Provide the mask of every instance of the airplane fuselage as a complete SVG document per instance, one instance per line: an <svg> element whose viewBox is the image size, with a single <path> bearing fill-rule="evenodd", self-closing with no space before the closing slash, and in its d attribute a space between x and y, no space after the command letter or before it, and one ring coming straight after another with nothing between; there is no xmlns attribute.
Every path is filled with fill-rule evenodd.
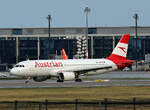
<svg viewBox="0 0 150 110"><path fill-rule="evenodd" d="M63 72L81 71L84 73L82 74L90 75L99 74L103 73L117 69L117 67L112 61L105 59L73 59L69 59L67 60L30 60L21 62L16 65L11 71L13 74L15 71L15 75L22 76L32 76L30 77L39 76L49 76L47 75L54 76L58 76L58 73ZM101 69L90 71L85 71L93 68L99 68ZM105 67L109 67L110 68L105 68ZM23 66L20 66L21 65Z"/></svg>

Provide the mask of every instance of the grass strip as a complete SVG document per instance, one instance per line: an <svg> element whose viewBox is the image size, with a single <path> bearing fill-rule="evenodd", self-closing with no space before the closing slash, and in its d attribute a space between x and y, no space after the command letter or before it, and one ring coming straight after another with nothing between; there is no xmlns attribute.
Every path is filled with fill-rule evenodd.
<svg viewBox="0 0 150 110"><path fill-rule="evenodd" d="M46 99L53 101L71 101L76 99L91 100L102 100L105 98L117 100L121 99L128 100L132 100L133 97L140 98L149 98L150 100L150 87L90 87L92 88L86 87L75 87L73 88L32 88L14 89L0 89L0 100L3 101L12 101L16 100L29 101L43 101Z"/></svg>

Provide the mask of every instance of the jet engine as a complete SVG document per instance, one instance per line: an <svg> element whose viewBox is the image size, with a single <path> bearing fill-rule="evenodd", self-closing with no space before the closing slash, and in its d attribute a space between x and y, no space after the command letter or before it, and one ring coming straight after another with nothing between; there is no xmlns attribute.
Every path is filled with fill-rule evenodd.
<svg viewBox="0 0 150 110"><path fill-rule="evenodd" d="M62 72L64 73L59 73L59 76L60 80L74 80L75 78L75 73L73 72Z"/></svg>
<svg viewBox="0 0 150 110"><path fill-rule="evenodd" d="M33 77L33 80L36 82L40 82L44 81L51 78L49 77L51 76L39 76L37 77Z"/></svg>

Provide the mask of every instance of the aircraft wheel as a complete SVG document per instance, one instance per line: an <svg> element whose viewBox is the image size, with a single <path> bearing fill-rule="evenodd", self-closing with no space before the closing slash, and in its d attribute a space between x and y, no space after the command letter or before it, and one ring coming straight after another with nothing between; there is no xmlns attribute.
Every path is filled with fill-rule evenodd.
<svg viewBox="0 0 150 110"><path fill-rule="evenodd" d="M82 80L80 79L75 79L76 82L82 82Z"/></svg>
<svg viewBox="0 0 150 110"><path fill-rule="evenodd" d="M63 80L59 79L58 78L57 82L65 82Z"/></svg>
<svg viewBox="0 0 150 110"><path fill-rule="evenodd" d="M27 80L26 79L25 84L29 83L29 80Z"/></svg>

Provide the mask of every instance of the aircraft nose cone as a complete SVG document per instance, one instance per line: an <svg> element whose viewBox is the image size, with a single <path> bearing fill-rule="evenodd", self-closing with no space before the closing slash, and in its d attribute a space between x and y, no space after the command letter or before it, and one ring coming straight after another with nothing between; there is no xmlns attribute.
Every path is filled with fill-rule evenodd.
<svg viewBox="0 0 150 110"><path fill-rule="evenodd" d="M14 68L10 70L10 74L15 75L16 75L16 68L15 70Z"/></svg>

